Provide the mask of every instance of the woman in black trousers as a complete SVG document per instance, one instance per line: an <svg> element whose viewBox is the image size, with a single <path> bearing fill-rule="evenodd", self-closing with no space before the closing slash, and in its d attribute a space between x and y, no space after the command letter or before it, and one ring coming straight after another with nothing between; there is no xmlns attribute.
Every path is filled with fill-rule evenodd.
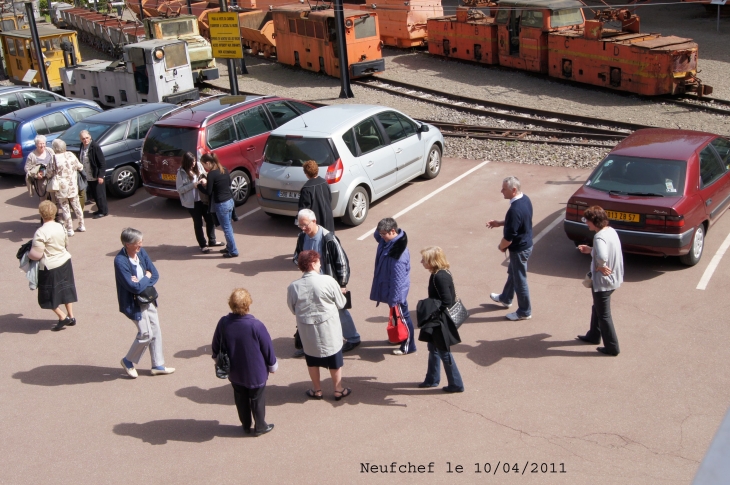
<svg viewBox="0 0 730 485"><path fill-rule="evenodd" d="M187 209L193 220L195 236L202 252L209 253L211 247L223 246L223 243L216 242L215 227L208 203L208 196L201 190L200 181L207 176L201 164L196 161L193 153L187 152L183 155L181 166L178 170L176 178L176 187L180 197L181 205ZM206 232L203 231L203 222L205 222ZM206 243L206 234L208 239Z"/></svg>

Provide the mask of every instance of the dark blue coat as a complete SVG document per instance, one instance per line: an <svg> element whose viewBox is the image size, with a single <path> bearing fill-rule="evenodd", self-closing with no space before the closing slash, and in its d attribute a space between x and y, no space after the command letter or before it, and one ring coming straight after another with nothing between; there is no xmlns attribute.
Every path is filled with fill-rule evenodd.
<svg viewBox="0 0 730 485"><path fill-rule="evenodd" d="M126 250L122 248L115 258L114 263L116 283L119 307L119 311L126 315L130 319L137 321L141 320L141 310L134 297L146 288L155 285L159 278L159 274L143 247L139 250L138 256L143 272L150 271L152 275L151 279L145 276L137 283L132 282L131 277L137 275L128 257Z"/></svg>
<svg viewBox="0 0 730 485"><path fill-rule="evenodd" d="M399 228L397 237L389 242L385 242L378 232L374 232L374 237L378 243L373 281L371 289L370 299L377 302L387 303L390 307L407 302L407 298L410 286L410 255L407 246L407 237L405 232Z"/></svg>

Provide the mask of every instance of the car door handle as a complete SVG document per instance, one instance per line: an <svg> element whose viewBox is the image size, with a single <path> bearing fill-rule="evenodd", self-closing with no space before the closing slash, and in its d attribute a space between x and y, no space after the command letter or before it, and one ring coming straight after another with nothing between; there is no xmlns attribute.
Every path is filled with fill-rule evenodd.
<svg viewBox="0 0 730 485"><path fill-rule="evenodd" d="M707 205L705 206L709 206L712 202L712 199L710 198L708 199L707 199L705 203Z"/></svg>
<svg viewBox="0 0 730 485"><path fill-rule="evenodd" d="M255 150L255 147L253 146L251 146L247 148L247 151L251 151Z"/></svg>
<svg viewBox="0 0 730 485"><path fill-rule="evenodd" d="M395 150L396 155L397 154L402 152L402 150L403 149L399 148Z"/></svg>
<svg viewBox="0 0 730 485"><path fill-rule="evenodd" d="M133 149L136 151L141 151L142 148L140 147Z"/></svg>
<svg viewBox="0 0 730 485"><path fill-rule="evenodd" d="M371 161L365 165L368 167L375 165L374 164L374 163L375 162Z"/></svg>

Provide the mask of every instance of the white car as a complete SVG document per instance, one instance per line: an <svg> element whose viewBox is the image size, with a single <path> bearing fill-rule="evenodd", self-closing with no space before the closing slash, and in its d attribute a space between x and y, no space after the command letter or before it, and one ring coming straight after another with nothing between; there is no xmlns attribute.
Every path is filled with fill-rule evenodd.
<svg viewBox="0 0 730 485"><path fill-rule="evenodd" d="M297 215L299 192L307 179L301 166L308 160L315 160L320 168L320 175L331 185L333 217L341 217L346 224L356 226L366 219L370 204L416 177L435 178L440 171L444 142L442 133L433 126L415 121L402 113L387 107L364 105L332 105L311 111L285 124L271 132L265 147L263 162L259 169L256 190L259 204L266 214Z"/></svg>

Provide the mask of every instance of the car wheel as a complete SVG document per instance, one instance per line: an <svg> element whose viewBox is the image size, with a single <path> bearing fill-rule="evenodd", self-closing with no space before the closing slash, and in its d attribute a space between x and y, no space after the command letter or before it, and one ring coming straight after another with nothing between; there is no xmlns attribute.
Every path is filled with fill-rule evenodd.
<svg viewBox="0 0 730 485"><path fill-rule="evenodd" d="M345 214L343 217L343 222L348 225L353 226L358 226L366 219L369 209L369 198L366 190L361 186L355 188L349 198Z"/></svg>
<svg viewBox="0 0 730 485"><path fill-rule="evenodd" d="M114 171L111 178L111 183L109 187L111 194L118 198L125 198L134 194L139 185L140 177L136 169L131 166L127 165L116 168Z"/></svg>
<svg viewBox="0 0 730 485"><path fill-rule="evenodd" d="M247 173L240 170L236 170L231 173L231 189L235 205L238 206L243 205L247 200L251 192L251 182Z"/></svg>
<svg viewBox="0 0 730 485"><path fill-rule="evenodd" d="M434 144L431 148L428 155L426 163L426 167L425 172L423 176L426 179L432 179L436 177L440 172L441 166L441 151L439 147Z"/></svg>
<svg viewBox="0 0 730 485"><path fill-rule="evenodd" d="M689 253L685 255L680 256L680 261L687 266L693 266L697 264L702 256L704 245L705 228L704 224L700 224L696 229L692 239L692 241Z"/></svg>

